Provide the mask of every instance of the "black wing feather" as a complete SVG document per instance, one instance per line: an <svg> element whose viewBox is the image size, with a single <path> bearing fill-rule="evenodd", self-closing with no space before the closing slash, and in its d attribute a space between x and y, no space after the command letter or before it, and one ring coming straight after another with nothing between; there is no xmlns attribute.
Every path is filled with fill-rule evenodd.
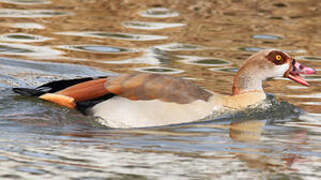
<svg viewBox="0 0 321 180"><path fill-rule="evenodd" d="M64 80L53 81L40 86L34 89L30 88L13 88L13 91L24 96L35 96L37 97L42 95L46 93L54 93L67 88L74 85L91 80L101 78L106 78L106 76L104 77L94 77L96 78L90 77L76 79Z"/></svg>

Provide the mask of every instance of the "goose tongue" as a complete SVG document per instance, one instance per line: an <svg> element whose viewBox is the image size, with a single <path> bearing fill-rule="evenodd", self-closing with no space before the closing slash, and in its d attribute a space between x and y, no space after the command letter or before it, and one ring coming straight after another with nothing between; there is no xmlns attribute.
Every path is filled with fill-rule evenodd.
<svg viewBox="0 0 321 180"><path fill-rule="evenodd" d="M315 70L314 69L303 65L297 62L293 59L292 62L292 69L287 76L288 78L305 86L309 86L309 83L304 80L300 75L301 74L314 74L315 72Z"/></svg>

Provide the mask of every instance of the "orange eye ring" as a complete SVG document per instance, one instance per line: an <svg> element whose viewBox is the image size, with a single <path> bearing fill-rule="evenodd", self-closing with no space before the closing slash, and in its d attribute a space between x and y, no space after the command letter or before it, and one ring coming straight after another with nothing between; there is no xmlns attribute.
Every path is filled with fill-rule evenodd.
<svg viewBox="0 0 321 180"><path fill-rule="evenodd" d="M282 59L282 56L280 55L276 55L275 58L278 62L279 61Z"/></svg>

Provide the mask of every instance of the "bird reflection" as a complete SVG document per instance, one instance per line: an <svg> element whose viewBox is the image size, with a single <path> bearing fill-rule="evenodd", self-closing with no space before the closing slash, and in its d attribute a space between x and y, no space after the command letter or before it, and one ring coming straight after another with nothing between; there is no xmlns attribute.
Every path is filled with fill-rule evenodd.
<svg viewBox="0 0 321 180"><path fill-rule="evenodd" d="M291 139L293 138L294 143L292 144L285 144L285 149L280 150L281 146L273 148L273 144L271 147L260 147L260 141L264 141L264 137L262 137L263 131L267 124L267 120L245 120L239 121L232 121L229 128L229 135L231 139L237 142L242 143L247 143L244 146L240 145L233 149L236 155L241 161L245 162L248 167L252 168L269 170L280 169L292 169L293 164L300 158L297 154L293 153L286 153L289 149L298 148L295 144L299 144L303 143L306 139L306 131L301 130L297 131L290 132ZM280 151L282 152L276 152Z"/></svg>

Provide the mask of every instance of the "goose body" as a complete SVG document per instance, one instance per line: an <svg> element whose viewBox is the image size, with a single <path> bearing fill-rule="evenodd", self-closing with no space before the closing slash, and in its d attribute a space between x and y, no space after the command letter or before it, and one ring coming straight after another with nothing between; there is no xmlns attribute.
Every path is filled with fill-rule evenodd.
<svg viewBox="0 0 321 180"><path fill-rule="evenodd" d="M142 73L124 74L119 76L65 80L50 82L34 89L18 88L13 88L13 91L23 95L39 97L41 99L56 103L69 108L75 108L87 115L95 116L99 122L107 126L115 128L127 128L157 126L184 123L200 120L210 116L214 113L227 110L237 110L262 102L266 97L262 87L262 81L268 78L278 76L284 76L306 86L310 85L305 80L300 77L300 74L312 74L316 72L311 68L306 67L297 62L287 54L279 50L273 49L268 49L259 52L251 56L239 70L234 79L231 96L222 95L217 93L211 92L200 87L187 80L166 75Z"/></svg>

